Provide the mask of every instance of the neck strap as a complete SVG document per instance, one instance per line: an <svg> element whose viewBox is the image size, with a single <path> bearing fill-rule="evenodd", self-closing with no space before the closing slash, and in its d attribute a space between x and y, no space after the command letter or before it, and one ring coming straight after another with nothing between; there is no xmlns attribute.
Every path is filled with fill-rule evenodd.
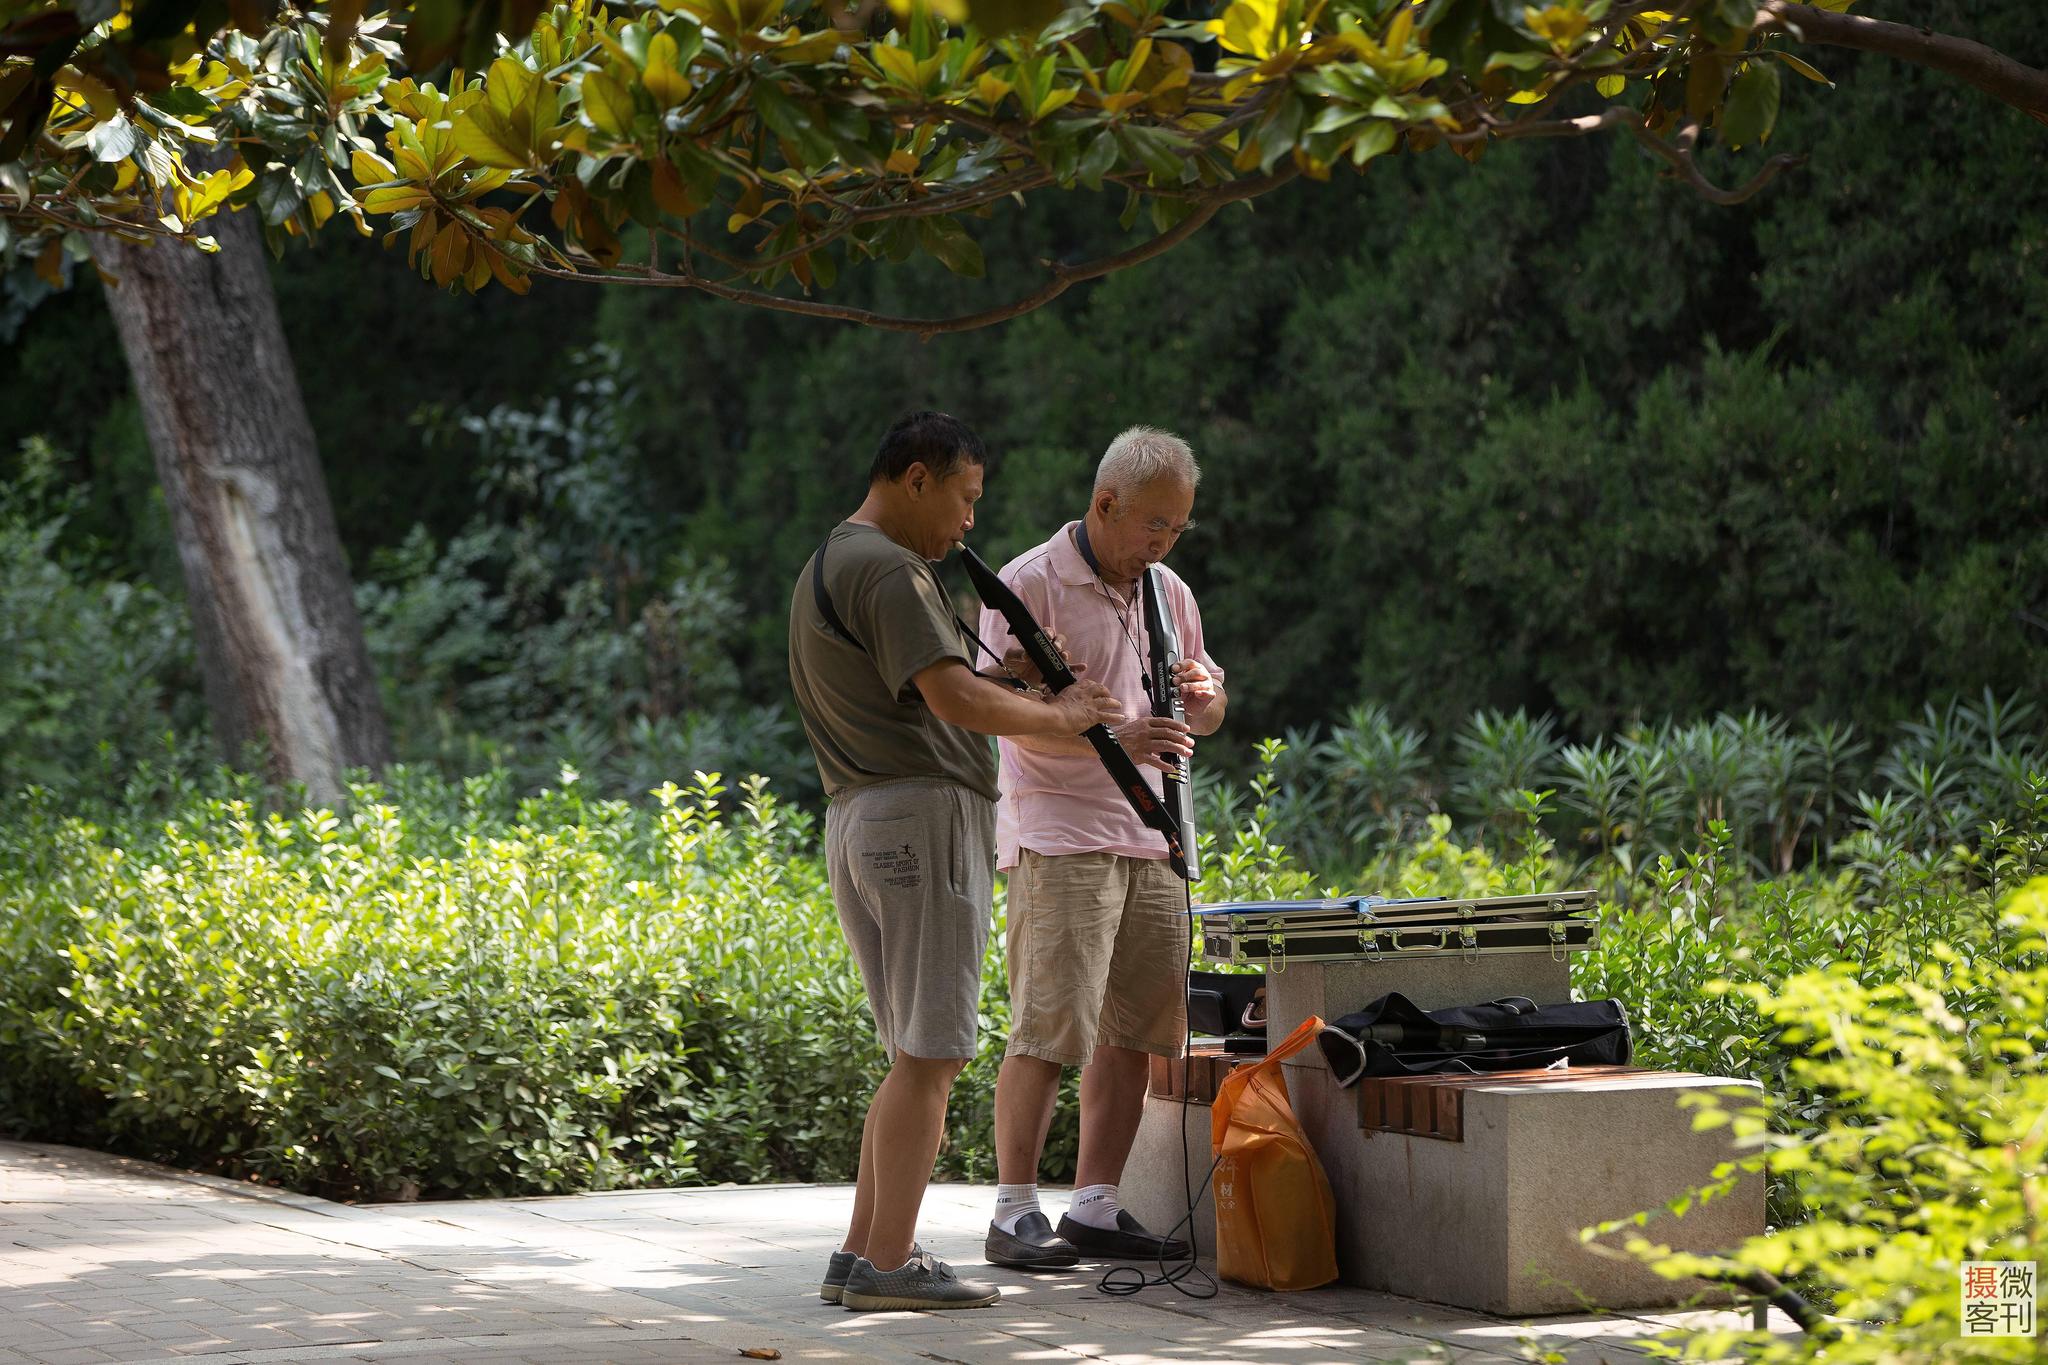
<svg viewBox="0 0 2048 1365"><path fill-rule="evenodd" d="M1076 525L1075 540L1076 546L1087 567L1100 579L1102 575L1101 567L1090 543L1085 518Z"/></svg>

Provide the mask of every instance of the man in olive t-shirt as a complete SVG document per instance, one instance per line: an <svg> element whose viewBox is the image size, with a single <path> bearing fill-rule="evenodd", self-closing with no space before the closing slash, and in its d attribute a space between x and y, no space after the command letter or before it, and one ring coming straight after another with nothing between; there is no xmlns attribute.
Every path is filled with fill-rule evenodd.
<svg viewBox="0 0 2048 1365"><path fill-rule="evenodd" d="M829 797L894 778L942 776L994 802L997 796L997 752L987 736L936 720L912 680L923 668L949 657L971 663L973 648L931 563L875 527L851 519L834 528L824 544L822 583L840 618L836 629L818 612L813 580L818 564L808 563L792 602L791 679L807 734Z"/></svg>
<svg viewBox="0 0 2048 1365"><path fill-rule="evenodd" d="M973 1053L979 975L993 905L995 761L990 735L1072 735L1122 718L1122 709L1099 683L1079 682L1054 697L1019 693L973 671L972 643L932 569L970 530L987 460L978 436L946 414L919 411L899 420L882 439L863 504L806 564L792 597L789 650L792 689L827 793L826 867L841 924L860 970L890 1070L871 1103L865 1122L853 1219L842 1250L829 1261L821 1296L856 1309L985 1307L999 1296L993 1285L965 1281L912 1243L917 1215L937 1152L951 1083Z"/></svg>

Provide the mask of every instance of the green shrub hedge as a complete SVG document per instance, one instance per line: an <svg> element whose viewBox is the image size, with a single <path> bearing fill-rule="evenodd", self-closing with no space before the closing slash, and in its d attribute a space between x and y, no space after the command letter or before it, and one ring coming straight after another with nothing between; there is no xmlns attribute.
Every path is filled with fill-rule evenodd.
<svg viewBox="0 0 2048 1365"><path fill-rule="evenodd" d="M825 882L814 817L778 802L759 778L729 792L714 774L656 791L652 808L586 798L571 770L553 790L515 801L502 771L456 782L400 769L385 783L353 786L349 812L262 813L251 781L225 772L179 799L169 819L111 812L94 824L32 788L0 831L0 1130L248 1174L320 1193L373 1198L617 1188L648 1184L852 1178L865 1106L884 1064ZM982 1052L957 1090L941 1171L970 1178L992 1174L992 1084L1008 1020L997 933L985 977ZM1214 853L1219 878L1246 895L1283 893L1303 880L1254 823ZM1072 1166L1074 1129L1062 1123L1047 1157L1052 1174Z"/></svg>
<svg viewBox="0 0 2048 1365"><path fill-rule="evenodd" d="M662 791L652 813L582 798L573 782L509 807L503 782L486 777L457 785L402 772L387 786L356 787L350 814L259 815L248 791L195 796L166 823L105 830L36 802L10 831L0 974L10 984L0 1011L0 1109L9 1127L204 1165L220 1164L297 1187L352 1194L546 1191L699 1180L835 1177L852 1168L864 1076L876 1062L856 979L839 944L805 820L754 788L732 819L716 816L717 784Z"/></svg>
<svg viewBox="0 0 2048 1365"><path fill-rule="evenodd" d="M88 820L32 788L0 828L0 1127L356 1197L531 1192L709 1181L842 1180L853 1172L864 1105L882 1068L858 977L836 926L811 814L780 803L759 778L729 792L714 775L658 790L649 807L585 797L577 774L522 800L501 771L456 782L400 768L385 783L354 786L348 812L265 813L251 779L224 772L175 797L167 819L139 797ZM1790 1057L1759 1005L1714 994L1713 981L1774 983L1817 963L1845 963L1866 984L1895 980L1924 968L1937 941L1995 954L1996 889L2047 865L2048 785L2034 782L2028 803L1971 847L1934 858L1873 827L1840 868L1756 880L1717 823L1681 858L1663 857L1632 889L1635 908L1609 902L1601 945L1576 960L1579 990L1627 1002L1648 1061L1787 1084ZM1458 841L1442 815L1359 873L1350 886L1410 894L1469 894L1556 888L1564 874L1530 793L1523 830L1496 852ZM1203 900L1318 894L1274 830L1283 746L1274 741L1231 826L1208 832ZM985 975L982 1051L957 1091L941 1170L969 1178L991 1173L993 1075L1008 1022L997 934ZM1046 1167L1055 1176L1072 1165L1073 1127L1058 1123Z"/></svg>
<svg viewBox="0 0 2048 1365"><path fill-rule="evenodd" d="M457 782L404 768L351 789L348 811L267 812L253 779L222 770L201 787L140 783L90 817L31 787L0 824L0 1133L85 1144L357 1199L532 1193L723 1181L844 1180L853 1176L864 1107L883 1065L823 876L815 817L778 801L762 779L661 787L646 807L589 797L572 769L551 789L520 799L502 769ZM1713 1115L1769 1149L1773 1232L1713 1271L1777 1273L1841 1312L1876 1319L1830 1349L1864 1360L1935 1331L1921 1310L1956 1259L2023 1259L2040 1248L2035 1196L2048 1176L2041 1119L2048 912L2048 869L2048 780L2028 773L2015 806L1943 850L1873 799L1827 862L1764 878L1728 823L1711 819L1689 847L1641 869L1603 902L1601 942L1573 960L1577 991L1624 1000L1637 1026L1639 1061L1762 1080L1771 1102L1754 1112ZM1480 894L1556 888L1588 866L1560 855L1543 828L1547 793L1523 791L1490 826L1494 847L1459 840L1447 815L1428 814L1345 885L1402 894ZM1326 888L1284 846L1285 745L1267 741L1258 777L1228 803L1232 819L1205 833L1205 901L1313 895ZM982 1048L954 1094L940 1174L985 1180L993 1174L992 1093L1008 1020L996 935L984 979ZM1044 1174L1070 1175L1075 1138L1071 1076ZM1723 1336L1694 1342L1808 1358L1819 1342L1768 1347ZM1921 1248L1897 1291L1882 1281L1898 1257L1873 1238ZM1619 1228L1635 1253L1658 1260L1655 1222Z"/></svg>

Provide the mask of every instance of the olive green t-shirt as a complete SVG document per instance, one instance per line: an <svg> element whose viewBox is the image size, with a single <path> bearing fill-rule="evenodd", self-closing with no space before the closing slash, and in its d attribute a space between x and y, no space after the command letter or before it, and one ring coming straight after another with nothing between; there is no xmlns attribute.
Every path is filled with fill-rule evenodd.
<svg viewBox="0 0 2048 1365"><path fill-rule="evenodd" d="M824 583L833 608L858 645L843 638L826 621L816 605L812 563L807 561L797 582L790 611L789 661L792 689L828 797L886 780L922 776L955 781L993 800L998 796L996 751L990 738L944 722L930 712L912 678L929 665L953 657L972 667L971 643L930 563L874 527L844 521L826 538Z"/></svg>

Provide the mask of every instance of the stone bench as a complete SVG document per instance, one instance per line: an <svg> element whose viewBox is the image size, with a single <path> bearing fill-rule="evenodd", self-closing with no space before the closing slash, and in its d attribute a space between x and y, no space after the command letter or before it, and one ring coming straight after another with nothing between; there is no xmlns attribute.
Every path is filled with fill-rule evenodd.
<svg viewBox="0 0 2048 1365"><path fill-rule="evenodd" d="M1727 1129L1694 1132L1680 1094L1747 1084L1714 1077L1622 1067L1588 1067L1565 1071L1361 1081L1356 1088L1357 1138L1344 1197L1354 1214L1353 1259L1345 1279L1390 1292L1515 1316L1596 1307L1616 1310L1673 1307L1700 1294L1729 1295L1704 1283L1668 1281L1633 1259L1598 1255L1580 1243L1580 1228L1656 1208L1708 1179L1716 1164L1734 1157ZM1749 1175L1730 1194L1654 1222L1652 1240L1689 1252L1721 1251L1764 1229L1764 1181ZM1317 1080L1292 1072L1289 1083L1330 1084L1327 1071Z"/></svg>
<svg viewBox="0 0 2048 1365"><path fill-rule="evenodd" d="M1578 1241L1580 1228L1662 1206L1709 1179L1715 1166L1735 1155L1728 1127L1695 1133L1680 1094L1754 1083L1633 1067L1412 1078L1367 1078L1348 1090L1338 1086L1315 1048L1283 1064L1291 1102L1330 1179L1337 1208L1338 1262L1344 1283L1518 1318L1597 1306L1614 1310L1676 1307L1704 1297L1723 1303L1735 1296L1702 1282L1667 1281L1633 1260L1595 1254ZM1518 994L1548 1004L1570 999L1569 970L1564 958L1541 954L1295 963L1267 974L1269 1037L1283 1037L1311 1013L1332 1021L1393 990L1428 1010ZM1252 1060L1204 1043L1185 1061L1154 1059L1140 1129L1120 1187L1124 1204L1148 1226L1164 1232L1187 1212L1182 1173L1198 1184L1210 1168L1210 1102L1230 1069ZM1746 1174L1731 1193L1651 1225L1655 1241L1703 1254L1727 1249L1764 1229L1764 1181ZM1193 1237L1204 1256L1214 1255L1214 1207L1205 1189L1193 1220Z"/></svg>
<svg viewBox="0 0 2048 1365"><path fill-rule="evenodd" d="M1582 1068L1553 1072L1365 1080L1341 1089L1314 1048L1284 1063L1291 1102L1328 1173L1336 1199L1339 1272L1346 1283L1509 1316L1576 1310L1589 1302L1608 1309L1673 1307L1710 1293L1725 1302L1731 1295L1700 1282L1667 1281L1633 1260L1598 1255L1579 1243L1580 1228L1656 1208L1708 1180L1714 1167L1735 1155L1728 1127L1695 1133L1680 1094L1754 1083L1629 1068ZM1546 1004L1569 999L1568 965L1541 953L1416 961L1293 963L1266 978L1270 1036L1281 1037L1311 1013L1332 1021L1389 991L1399 991L1426 1010L1520 994ZM1748 1174L1730 1194L1652 1224L1655 1240L1680 1250L1705 1253L1729 1248L1764 1229L1764 1181Z"/></svg>

